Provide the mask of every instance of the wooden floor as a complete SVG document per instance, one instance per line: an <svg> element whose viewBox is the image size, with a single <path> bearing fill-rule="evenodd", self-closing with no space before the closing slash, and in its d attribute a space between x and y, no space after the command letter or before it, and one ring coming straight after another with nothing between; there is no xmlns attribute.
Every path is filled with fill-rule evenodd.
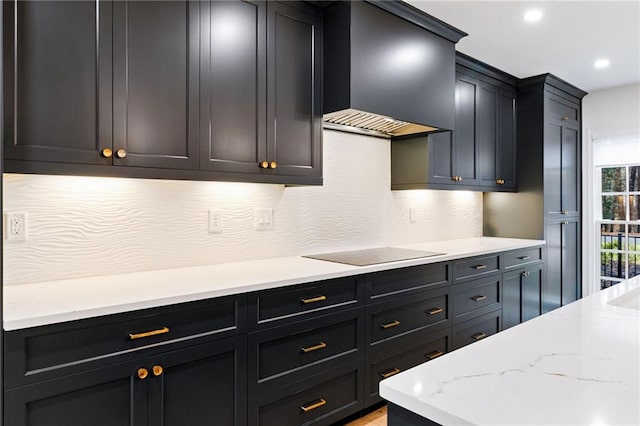
<svg viewBox="0 0 640 426"><path fill-rule="evenodd" d="M364 416L345 425L346 426L387 426L387 407L383 406L368 414Z"/></svg>

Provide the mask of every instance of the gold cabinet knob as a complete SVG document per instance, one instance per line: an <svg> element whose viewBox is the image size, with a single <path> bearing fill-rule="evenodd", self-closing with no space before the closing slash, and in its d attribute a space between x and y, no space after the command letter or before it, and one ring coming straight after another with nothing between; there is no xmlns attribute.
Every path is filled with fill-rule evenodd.
<svg viewBox="0 0 640 426"><path fill-rule="evenodd" d="M462 181L462 177L458 176L454 176L453 175L452 180L458 182Z"/></svg>
<svg viewBox="0 0 640 426"><path fill-rule="evenodd" d="M269 168L272 169L276 169L277 167L277 163L274 161L273 161L269 163Z"/></svg>
<svg viewBox="0 0 640 426"><path fill-rule="evenodd" d="M104 148L101 152L101 154L104 158L108 158L112 157L113 153L112 149L108 148Z"/></svg>
<svg viewBox="0 0 640 426"><path fill-rule="evenodd" d="M569 117L565 115L566 116L562 116L561 120L564 121L568 121Z"/></svg>
<svg viewBox="0 0 640 426"><path fill-rule="evenodd" d="M496 182L498 185L503 185L505 182L505 180L503 179L497 179Z"/></svg>
<svg viewBox="0 0 640 426"><path fill-rule="evenodd" d="M139 379L143 380L147 378L149 373L147 369L145 368L139 368L137 371L137 375Z"/></svg>
<svg viewBox="0 0 640 426"><path fill-rule="evenodd" d="M259 163L259 167L263 169L265 169L269 168L269 162L265 161L263 161Z"/></svg>
<svg viewBox="0 0 640 426"><path fill-rule="evenodd" d="M127 155L127 153L125 149L118 149L115 154L116 158L121 158L121 159L126 157Z"/></svg>
<svg viewBox="0 0 640 426"><path fill-rule="evenodd" d="M153 375L157 377L163 374L163 367L158 365L154 365L152 368Z"/></svg>

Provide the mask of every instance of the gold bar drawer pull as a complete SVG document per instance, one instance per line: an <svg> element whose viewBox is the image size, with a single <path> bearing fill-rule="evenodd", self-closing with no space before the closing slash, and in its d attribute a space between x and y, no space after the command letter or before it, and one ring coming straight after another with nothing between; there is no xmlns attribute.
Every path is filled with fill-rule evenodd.
<svg viewBox="0 0 640 426"><path fill-rule="evenodd" d="M307 304L319 302L324 301L328 298L327 297L323 295L322 295L315 297L306 299L302 299L299 301L303 304Z"/></svg>
<svg viewBox="0 0 640 426"><path fill-rule="evenodd" d="M309 347L305 347L301 348L301 352L304 353L308 353L328 347L327 346L327 344L323 342L320 342L320 343L314 346Z"/></svg>
<svg viewBox="0 0 640 426"><path fill-rule="evenodd" d="M434 359L444 354L444 352L437 350L436 350L426 354L426 357L430 360Z"/></svg>
<svg viewBox="0 0 640 426"><path fill-rule="evenodd" d="M302 406L299 408L303 411L302 412L306 413L323 406L327 404L326 400L321 398L307 405Z"/></svg>
<svg viewBox="0 0 640 426"><path fill-rule="evenodd" d="M482 270L487 268L487 265L480 264L482 265L478 265L474 266L474 269L478 270Z"/></svg>
<svg viewBox="0 0 640 426"><path fill-rule="evenodd" d="M442 308L433 308L428 310L425 312L429 315L435 315L444 312L444 309Z"/></svg>
<svg viewBox="0 0 640 426"><path fill-rule="evenodd" d="M471 336L474 340L480 340L488 336L484 333L480 333L482 332L478 333L477 333Z"/></svg>
<svg viewBox="0 0 640 426"><path fill-rule="evenodd" d="M381 328L384 329L386 329L394 327L400 325L400 321L396 320L393 321L385 324L381 324Z"/></svg>
<svg viewBox="0 0 640 426"><path fill-rule="evenodd" d="M529 260L530 258L530 256L522 256L517 259L521 260Z"/></svg>
<svg viewBox="0 0 640 426"><path fill-rule="evenodd" d="M153 336L167 333L170 331L168 327L162 327L162 328L155 330L139 333L132 334L131 332L129 335L129 339L132 340L149 337Z"/></svg>
<svg viewBox="0 0 640 426"><path fill-rule="evenodd" d="M401 370L397 368L393 368L393 369L387 371L380 374L380 376L384 379L385 379L399 373Z"/></svg>
<svg viewBox="0 0 640 426"><path fill-rule="evenodd" d="M487 297L483 295L476 295L478 296L471 297L471 300L478 302L479 301L485 300Z"/></svg>

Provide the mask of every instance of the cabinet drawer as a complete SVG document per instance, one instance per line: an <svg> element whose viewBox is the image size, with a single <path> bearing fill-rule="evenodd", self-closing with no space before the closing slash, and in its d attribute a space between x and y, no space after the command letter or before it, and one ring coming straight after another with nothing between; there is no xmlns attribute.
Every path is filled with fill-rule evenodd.
<svg viewBox="0 0 640 426"><path fill-rule="evenodd" d="M298 382L286 387L250 400L249 407L249 425L272 426L329 425L341 420L363 408L363 376L362 371L357 364L351 363L344 366L328 371L323 374L306 378L303 382Z"/></svg>
<svg viewBox="0 0 640 426"><path fill-rule="evenodd" d="M261 393L276 386L281 386L314 374L331 367L335 363L343 362L361 356L364 341L363 334L363 309L357 309L349 311L250 334L250 350L249 354L250 364L250 387L254 394Z"/></svg>
<svg viewBox="0 0 640 426"><path fill-rule="evenodd" d="M500 265L499 254L494 255L477 257L469 259L464 259L453 263L455 282L461 281L466 279L478 277L494 273L500 271Z"/></svg>
<svg viewBox="0 0 640 426"><path fill-rule="evenodd" d="M501 319L501 315L500 311L496 311L460 324L453 327L453 348L456 349L478 341L484 338L497 333L500 329Z"/></svg>
<svg viewBox="0 0 640 426"><path fill-rule="evenodd" d="M429 326L443 325L449 322L449 298L448 289L444 288L394 300L390 302L379 303L368 308L367 315L370 333L369 340L371 344Z"/></svg>
<svg viewBox="0 0 640 426"><path fill-rule="evenodd" d="M453 291L452 300L454 322L460 322L487 312L492 311L501 307L502 299L501 275L489 277L464 283L454 287Z"/></svg>
<svg viewBox="0 0 640 426"><path fill-rule="evenodd" d="M366 405L370 405L381 400L378 394L380 381L395 374L436 358L446 353L449 347L449 338L448 329L440 332L425 336L418 340L418 346L412 349L403 348L403 351L392 356L368 364L366 387L368 400Z"/></svg>
<svg viewBox="0 0 640 426"><path fill-rule="evenodd" d="M245 327L244 296L230 297L175 305L53 325L14 331L5 333L5 362L12 366L5 374L6 383L9 387L53 378L96 367L110 362L113 357L134 353L141 350L159 350L166 344L187 339L216 336L225 337L243 332Z"/></svg>
<svg viewBox="0 0 640 426"><path fill-rule="evenodd" d="M519 250L508 252L503 255L503 260L505 269L512 269L524 265L540 261L542 260L542 247L534 247L530 248L522 249Z"/></svg>
<svg viewBox="0 0 640 426"><path fill-rule="evenodd" d="M369 276L370 286L370 298L375 299L417 290L423 290L445 286L449 283L450 276L448 263L438 263L391 270L374 273Z"/></svg>
<svg viewBox="0 0 640 426"><path fill-rule="evenodd" d="M277 325L279 320L295 321L316 315L320 315L333 308L346 307L352 307L363 302L363 290L355 277L349 277L331 280L309 283L292 287L286 287L249 294L249 301L250 317L249 322L251 329L261 325L268 326Z"/></svg>

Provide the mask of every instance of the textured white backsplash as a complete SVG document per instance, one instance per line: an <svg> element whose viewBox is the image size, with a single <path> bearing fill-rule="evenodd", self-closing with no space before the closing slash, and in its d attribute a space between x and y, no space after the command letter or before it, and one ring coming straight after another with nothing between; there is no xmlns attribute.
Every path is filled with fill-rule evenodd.
<svg viewBox="0 0 640 426"><path fill-rule="evenodd" d="M482 194L477 192L449 191L390 191L390 141L332 131L324 131L324 185L320 187L285 187L281 185L30 175L4 175L4 210L26 212L28 216L28 240L24 242L4 242L4 284L14 284L275 257L417 242L482 236ZM274 208L274 229L270 231L255 231L253 210L260 207ZM208 234L208 210L213 208L223 210L223 231L219 234ZM409 207L416 208L417 223L409 223Z"/></svg>

